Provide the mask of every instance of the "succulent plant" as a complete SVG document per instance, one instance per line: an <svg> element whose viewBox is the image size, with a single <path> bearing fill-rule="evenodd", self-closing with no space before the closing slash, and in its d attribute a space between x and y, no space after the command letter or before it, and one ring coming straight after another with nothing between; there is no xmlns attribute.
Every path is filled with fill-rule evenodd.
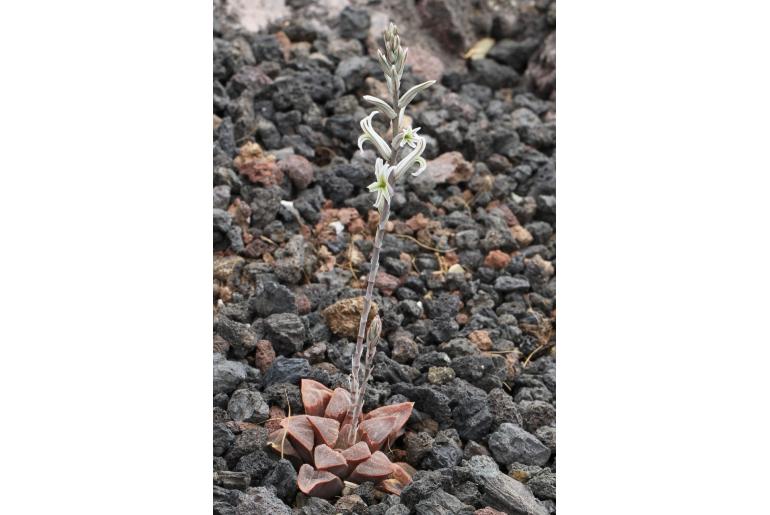
<svg viewBox="0 0 770 515"><path fill-rule="evenodd" d="M380 155L375 162L375 181L367 189L377 194L374 205L381 214L374 240L369 276L351 365L350 390L340 387L333 390L313 380L301 379L301 394L305 413L280 419L280 427L269 435L269 446L298 466L298 487L306 495L328 498L339 494L343 488L343 480L354 483L372 481L384 492L399 494L415 472L407 463L393 463L381 449L392 444L401 434L414 406L412 402L384 406L363 414L363 401L382 327L379 315L369 322L374 286L385 228L390 212L391 197L396 182L417 165L411 175L419 175L426 167L426 160L421 157L427 141L418 134L420 128L402 127L406 108L416 95L436 82L432 80L416 85L400 96L400 86L408 50L401 47L397 28L392 22L384 33L385 53L378 49L378 61L385 75L390 100L364 95L363 100L378 108L361 121L362 134L358 141L359 149L366 142L372 143ZM372 126L372 119L381 112L389 118L393 137L389 145ZM364 347L367 354L362 366ZM407 155L400 156L402 149Z"/></svg>
<svg viewBox="0 0 770 515"><path fill-rule="evenodd" d="M343 490L343 480L353 483L372 481L380 489L388 493L399 494L404 486L410 482L415 469L405 463L393 463L381 449L388 447L403 433L403 428L412 411L413 403L407 402L384 406L361 415L356 433L352 432L352 397L349 391L340 387L333 390L314 380L302 378L300 390L305 413L282 418L279 429L270 433L268 440L271 447L298 467L298 487L305 495L326 498L336 496Z"/></svg>

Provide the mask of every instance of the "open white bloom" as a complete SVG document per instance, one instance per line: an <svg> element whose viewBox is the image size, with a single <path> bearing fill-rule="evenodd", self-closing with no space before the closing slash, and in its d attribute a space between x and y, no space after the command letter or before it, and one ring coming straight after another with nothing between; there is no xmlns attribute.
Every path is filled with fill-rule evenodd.
<svg viewBox="0 0 770 515"><path fill-rule="evenodd" d="M361 151L363 151L363 143L367 141L372 142L382 157L387 160L391 155L391 151L390 147L380 135L376 131L372 126L372 118L380 112L375 110L368 116L361 120L360 125L364 134L361 135L358 140L358 146Z"/></svg>
<svg viewBox="0 0 770 515"><path fill-rule="evenodd" d="M416 162L419 166L417 170L411 174L416 177L426 169L426 161L421 156L426 146L426 142L424 138L417 136L415 138L416 143L414 149L396 165L393 171L396 181L400 179L403 174Z"/></svg>
<svg viewBox="0 0 770 515"><path fill-rule="evenodd" d="M399 146L402 147L406 144L410 146L411 148L415 148L417 144L417 139L420 137L416 134L420 129L420 127L414 128L408 127L403 130Z"/></svg>
<svg viewBox="0 0 770 515"><path fill-rule="evenodd" d="M386 201L390 202L391 196L393 192L393 188L389 181L391 172L393 171L393 167L386 164L381 158L377 158L375 166L376 181L368 186L368 190L371 192L376 192L377 196L374 205L381 213Z"/></svg>

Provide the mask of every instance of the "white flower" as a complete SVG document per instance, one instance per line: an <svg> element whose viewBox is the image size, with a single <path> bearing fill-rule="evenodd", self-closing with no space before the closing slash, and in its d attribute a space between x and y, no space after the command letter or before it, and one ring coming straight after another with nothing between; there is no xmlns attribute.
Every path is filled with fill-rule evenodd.
<svg viewBox="0 0 770 515"><path fill-rule="evenodd" d="M401 177L413 164L417 163L419 166L417 170L411 174L414 176L418 176L426 167L426 161L421 156L426 146L426 142L424 138L417 136L416 141L415 148L396 165L393 171L395 175L395 180L398 181Z"/></svg>
<svg viewBox="0 0 770 515"><path fill-rule="evenodd" d="M364 134L361 135L358 140L358 146L361 151L363 151L363 143L369 141L374 144L374 145L382 157L386 160L390 158L391 150L389 146L385 141L372 127L372 118L380 112L375 110L368 116L361 120L360 125Z"/></svg>
<svg viewBox="0 0 770 515"><path fill-rule="evenodd" d="M402 147L407 144L412 148L416 147L418 138L417 133L420 129L420 126L414 129L410 127L403 130L401 140L399 145Z"/></svg>
<svg viewBox="0 0 770 515"><path fill-rule="evenodd" d="M374 205L381 214L384 207L385 201L390 202L391 196L393 192L393 188L390 183L390 175L394 168L385 163L381 158L377 158L375 166L376 181L368 186L368 190L371 192L376 192L377 196Z"/></svg>

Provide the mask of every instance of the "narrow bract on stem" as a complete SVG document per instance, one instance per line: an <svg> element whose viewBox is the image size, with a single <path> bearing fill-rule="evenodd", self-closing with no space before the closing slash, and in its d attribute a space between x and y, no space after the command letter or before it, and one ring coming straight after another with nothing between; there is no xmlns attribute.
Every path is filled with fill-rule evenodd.
<svg viewBox="0 0 770 515"><path fill-rule="evenodd" d="M361 151L365 142L371 143L379 154L375 164L375 180L368 189L376 194L374 205L378 210L380 218L375 235L365 296L352 362L350 382L353 399L351 418L353 439L358 437L357 429L363 408L366 385L371 375L377 343L380 337L382 324L379 317L375 317L367 332L367 323L372 302L374 286L379 266L379 258L386 224L390 215L390 209L394 185L409 171L418 176L426 167L426 161L422 156L427 142L418 134L419 128L402 127L406 108L418 94L433 84L434 80L427 81L409 88L402 96L400 88L408 50L401 46L397 27L391 22L383 34L385 50L378 49L378 62L384 74L390 99L382 99L367 95L362 99L377 108L361 121L362 134L357 141ZM380 113L390 119L392 138L390 145L376 132L371 121ZM364 349L364 341L366 341L366 357L363 369L361 362ZM399 160L400 149L409 152Z"/></svg>

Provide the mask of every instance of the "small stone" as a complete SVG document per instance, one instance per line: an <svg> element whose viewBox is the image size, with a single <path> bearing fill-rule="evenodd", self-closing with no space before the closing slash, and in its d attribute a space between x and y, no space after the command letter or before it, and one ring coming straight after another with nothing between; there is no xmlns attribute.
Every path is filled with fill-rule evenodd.
<svg viewBox="0 0 770 515"><path fill-rule="evenodd" d="M391 352L392 359L401 364L411 363L418 356L418 347L411 334L405 331L401 330L390 336Z"/></svg>
<svg viewBox="0 0 770 515"><path fill-rule="evenodd" d="M367 508L366 504L360 496L356 494L351 494L340 497L335 504L335 510L339 513L347 514L354 513L358 513L359 511Z"/></svg>
<svg viewBox="0 0 770 515"><path fill-rule="evenodd" d="M532 491L535 496L541 499L549 499L556 500L556 475L549 470L545 470L528 481L527 485Z"/></svg>
<svg viewBox="0 0 770 515"><path fill-rule="evenodd" d="M264 422L268 418L269 408L262 398L259 392L245 389L241 389L234 392L229 401L228 406L228 413L232 420L256 423Z"/></svg>
<svg viewBox="0 0 770 515"><path fill-rule="evenodd" d="M450 381L455 378L455 373L453 369L449 367L430 367L427 374L428 380L431 384L444 384Z"/></svg>
<svg viewBox="0 0 770 515"><path fill-rule="evenodd" d="M455 184L468 181L473 173L473 167L463 156L459 151L451 151L440 155L435 159L428 161L426 169L416 178L412 179L412 183L419 184L432 185L448 183Z"/></svg>
<svg viewBox="0 0 770 515"><path fill-rule="evenodd" d="M461 461L463 453L460 439L457 433L454 429L445 430L439 431L432 443L431 449L426 454L421 463L421 467L424 469L434 470L452 467L456 465Z"/></svg>
<svg viewBox="0 0 770 515"><path fill-rule="evenodd" d="M276 355L271 343L269 340L259 340L256 345L255 360L256 367L263 373L265 373L275 359Z"/></svg>
<svg viewBox="0 0 770 515"><path fill-rule="evenodd" d="M273 470L269 472L263 481L262 486L274 488L278 497L288 504L292 504L297 491L297 474L292 464L287 459L280 459Z"/></svg>
<svg viewBox="0 0 770 515"><path fill-rule="evenodd" d="M331 331L336 335L351 338L357 338L360 319L363 311L364 297L355 297L341 300L325 308L322 313ZM369 315L369 322L371 322L377 314L378 310L376 303L372 303Z"/></svg>
<svg viewBox="0 0 770 515"><path fill-rule="evenodd" d="M431 449L433 444L433 437L426 432L421 432L417 433L411 432L407 432L405 438L405 443L407 454L407 462L416 468Z"/></svg>
<svg viewBox="0 0 770 515"><path fill-rule="evenodd" d="M339 16L339 29L340 35L344 38L361 40L366 38L370 24L370 17L368 11L364 8L355 8L347 5L341 12Z"/></svg>
<svg viewBox="0 0 770 515"><path fill-rule="evenodd" d="M493 343L489 335L489 332L485 330L476 330L468 334L468 338L479 350L484 351L488 351L492 350Z"/></svg>
<svg viewBox="0 0 770 515"><path fill-rule="evenodd" d="M251 325L242 323L232 320L225 316L220 316L216 325L216 332L225 339L230 345L232 355L237 358L241 359L247 357L255 348L258 338L257 334Z"/></svg>
<svg viewBox="0 0 770 515"><path fill-rule="evenodd" d="M231 468L244 456L258 450L262 450L266 444L268 435L268 430L264 427L258 425L253 428L244 430L236 436L234 444L230 448L224 456Z"/></svg>
<svg viewBox="0 0 770 515"><path fill-rule="evenodd" d="M429 497L418 502L415 507L415 511L416 515L442 515L446 514L465 515L471 515L473 512L473 507L462 502L456 497L446 492L442 489L437 489L431 493Z"/></svg>
<svg viewBox="0 0 770 515"><path fill-rule="evenodd" d="M213 452L214 456L221 456L227 452L227 451L235 441L235 437L231 430L223 423L218 423L213 425Z"/></svg>
<svg viewBox="0 0 770 515"><path fill-rule="evenodd" d="M523 483L525 483L538 474L542 473L545 469L542 467L535 465L526 465L519 463L513 463L508 466L509 476Z"/></svg>
<svg viewBox="0 0 770 515"><path fill-rule="evenodd" d="M529 431L533 432L539 428L545 426L550 426L555 425L556 417L555 407L547 402L540 400L523 401L518 404L524 424L524 427Z"/></svg>
<svg viewBox="0 0 770 515"><path fill-rule="evenodd" d="M227 360L222 354L214 354L213 379L213 390L215 394L220 393L230 394L246 377L246 367L243 363Z"/></svg>
<svg viewBox="0 0 770 515"><path fill-rule="evenodd" d="M266 335L272 344L277 353L290 355L303 349L307 334L305 326L298 315L290 313L271 314L265 321Z"/></svg>
<svg viewBox="0 0 770 515"><path fill-rule="evenodd" d="M556 451L556 428L549 426L542 426L535 431L535 436L542 442L551 449L552 453Z"/></svg>
<svg viewBox="0 0 770 515"><path fill-rule="evenodd" d="M272 364L265 375L264 381L266 387L278 383L286 383L294 385L299 384L300 379L309 375L311 371L311 367L306 359L298 358L286 358L280 355Z"/></svg>
<svg viewBox="0 0 770 515"><path fill-rule="evenodd" d="M244 472L224 471L214 472L214 484L229 489L245 490L249 485L251 481L249 474Z"/></svg>
<svg viewBox="0 0 770 515"><path fill-rule="evenodd" d="M501 388L494 388L489 393L487 397L487 402L494 419L493 427L497 427L501 424L507 422L520 426L523 425L523 420L517 406L514 402L510 395Z"/></svg>
<svg viewBox="0 0 770 515"><path fill-rule="evenodd" d="M296 188L301 189L305 189L311 184L314 179L314 170L313 166L308 159L300 155L292 154L278 162L279 169L288 176Z"/></svg>
<svg viewBox="0 0 770 515"><path fill-rule="evenodd" d="M533 495L529 489L521 483L501 472L492 458L485 456L475 456L465 462L473 480L482 492L481 504L506 513L514 513L522 515L547 515L548 511Z"/></svg>
<svg viewBox="0 0 770 515"><path fill-rule="evenodd" d="M533 237L535 242L541 244L547 244L553 234L553 228L547 222L536 220L526 225L526 228Z"/></svg>
<svg viewBox="0 0 770 515"><path fill-rule="evenodd" d="M267 317L273 314L286 313L297 313L296 299L294 293L285 286L273 281L264 281L256 286L254 295L250 298L249 302L250 306L257 315L261 317Z"/></svg>
<svg viewBox="0 0 770 515"><path fill-rule="evenodd" d="M246 176L250 182L262 184L263 186L268 187L275 185L280 185L283 181L283 173L276 164L274 156L265 154L259 144L252 142L247 142L241 148L238 156L234 159L233 164L240 174Z"/></svg>
<svg viewBox="0 0 770 515"><path fill-rule="evenodd" d="M375 285L383 294L388 296L392 295L395 290L399 287L400 283L399 279L381 270L377 274L375 280Z"/></svg>
<svg viewBox="0 0 770 515"><path fill-rule="evenodd" d="M530 232L523 226L519 225L514 225L510 230L512 235L519 245L521 247L526 247L532 244L534 238Z"/></svg>
<svg viewBox="0 0 770 515"><path fill-rule="evenodd" d="M531 37L520 41L515 41L508 39L504 39L496 42L493 48L489 51L488 56L498 62L512 66L517 72L522 73L525 71L529 58L539 46L542 41L537 38Z"/></svg>
<svg viewBox="0 0 770 515"><path fill-rule="evenodd" d="M530 288L530 281L524 277L500 276L495 281L494 286L494 290L504 293L516 292L521 293L527 292Z"/></svg>
<svg viewBox="0 0 770 515"><path fill-rule="evenodd" d="M302 357L308 360L311 364L315 364L323 362L326 354L327 346L324 341L319 341L310 346L310 347L299 354Z"/></svg>
<svg viewBox="0 0 770 515"><path fill-rule="evenodd" d="M470 229L468 230L460 231L455 234L455 241L458 248L465 249L474 249L478 247L480 238L479 232L476 230Z"/></svg>
<svg viewBox="0 0 770 515"><path fill-rule="evenodd" d="M226 355L229 349L229 343L223 338L219 335L213 335L213 352L223 354L221 355Z"/></svg>
<svg viewBox="0 0 770 515"><path fill-rule="evenodd" d="M551 455L550 449L544 445L533 435L521 428L510 423L503 423L489 438L489 448L498 463L507 465L516 462L528 465L537 465L542 466L547 463Z"/></svg>
<svg viewBox="0 0 770 515"><path fill-rule="evenodd" d="M484 266L500 270L506 268L510 263L512 258L509 254L499 250L492 250L486 257L484 261Z"/></svg>
<svg viewBox="0 0 770 515"><path fill-rule="evenodd" d="M494 509L489 507L484 507L486 508L479 509L474 512L474 515L506 515L505 513Z"/></svg>
<svg viewBox="0 0 770 515"><path fill-rule="evenodd" d="M446 273L451 274L463 274L466 272L460 264L454 263L456 264L451 265Z"/></svg>
<svg viewBox="0 0 770 515"><path fill-rule="evenodd" d="M215 186L213 190L213 206L214 208L226 210L230 203L231 189L230 185L222 184L224 185Z"/></svg>
<svg viewBox="0 0 770 515"><path fill-rule="evenodd" d="M491 456L489 450L481 444L470 439L465 445L463 455L464 459L469 459L474 456L482 455L487 456Z"/></svg>
<svg viewBox="0 0 770 515"><path fill-rule="evenodd" d="M275 515L292 515L292 510L277 497L274 489L263 486L254 488L250 488L241 500L236 509L235 515L262 515L266 514Z"/></svg>

